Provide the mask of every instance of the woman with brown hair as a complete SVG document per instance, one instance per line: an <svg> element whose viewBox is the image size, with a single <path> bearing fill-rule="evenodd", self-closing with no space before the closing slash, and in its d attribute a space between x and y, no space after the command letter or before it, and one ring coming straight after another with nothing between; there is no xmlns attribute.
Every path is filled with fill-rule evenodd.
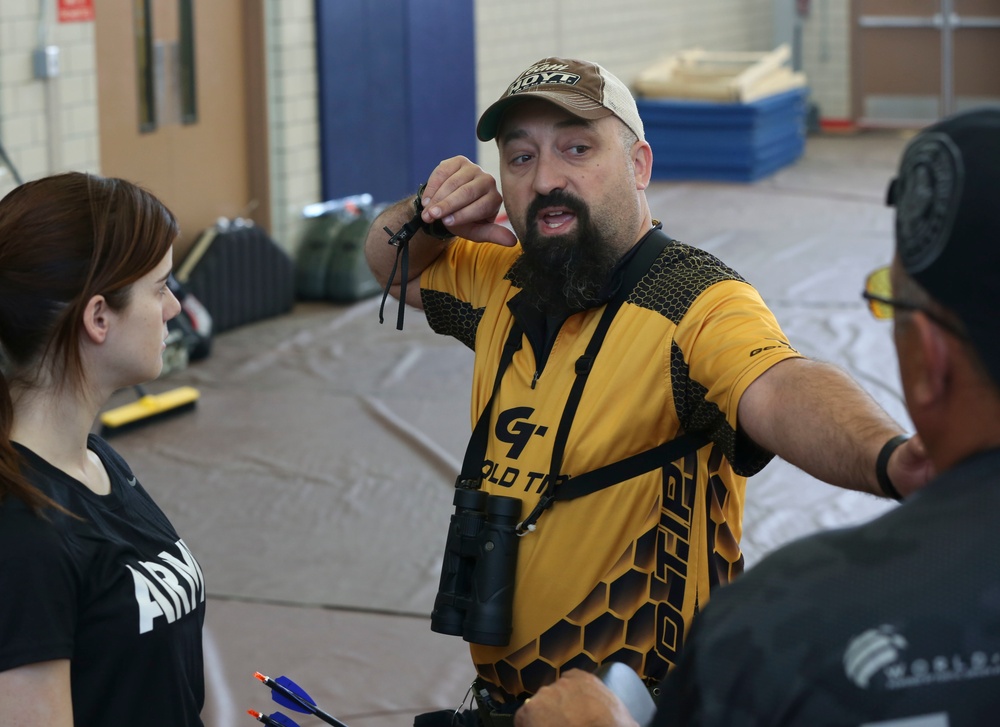
<svg viewBox="0 0 1000 727"><path fill-rule="evenodd" d="M188 548L119 455L91 431L97 415L113 392L159 376L167 322L181 307L167 286L178 227L173 215L151 193L123 180L69 172L20 185L0 202L0 725L59 727L99 725L199 726L204 696L202 649L205 591L202 570Z"/></svg>

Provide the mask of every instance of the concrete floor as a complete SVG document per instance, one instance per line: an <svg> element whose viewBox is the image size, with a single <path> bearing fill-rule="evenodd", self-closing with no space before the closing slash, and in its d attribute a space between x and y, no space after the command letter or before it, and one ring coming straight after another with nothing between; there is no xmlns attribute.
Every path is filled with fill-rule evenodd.
<svg viewBox="0 0 1000 727"><path fill-rule="evenodd" d="M326 710L353 727L404 727L421 711L458 706L474 673L461 640L432 633L428 622L451 503L451 488L468 437L471 353L456 342L430 334L420 312L408 311L404 332L377 323L377 298L349 305L302 304L290 315L263 321L218 335L211 357L150 386L155 392L190 383L203 394L196 412L121 435L114 442L199 558L206 574L209 597L206 631L207 702L204 714L208 727L254 725L246 710L274 711L268 690L253 679L253 671L295 678ZM844 366L894 416L906 425L888 327L871 319L859 296L865 274L891 258L893 214L884 205L884 192L906 139L897 133L872 132L855 135L810 137L802 160L755 184L655 183L649 193L651 207L670 235L713 252L757 286L800 352ZM809 532L868 519L891 505L871 497L833 489L776 460L748 484L744 545L749 566L780 543ZM321 724L315 717L295 716L303 727Z"/></svg>

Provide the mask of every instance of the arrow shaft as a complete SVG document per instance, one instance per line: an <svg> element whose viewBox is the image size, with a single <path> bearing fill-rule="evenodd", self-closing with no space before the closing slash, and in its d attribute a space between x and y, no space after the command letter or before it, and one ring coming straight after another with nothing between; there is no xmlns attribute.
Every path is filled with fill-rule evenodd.
<svg viewBox="0 0 1000 727"><path fill-rule="evenodd" d="M307 712L312 714L333 727L348 727L346 724L338 720L321 709L316 705L293 691L267 677L264 683L273 690L300 707ZM294 708L293 704L288 707Z"/></svg>

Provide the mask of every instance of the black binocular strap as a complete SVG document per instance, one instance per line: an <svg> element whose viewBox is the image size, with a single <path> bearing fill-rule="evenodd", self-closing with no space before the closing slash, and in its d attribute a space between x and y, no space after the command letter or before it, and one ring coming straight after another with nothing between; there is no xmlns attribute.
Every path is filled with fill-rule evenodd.
<svg viewBox="0 0 1000 727"><path fill-rule="evenodd" d="M486 454L490 416L493 402L499 389L502 378L514 355L522 346L523 330L515 318L501 354L490 398L481 414L471 435L463 461L462 471L457 480L457 487L469 489L479 489L481 485L482 467Z"/></svg>
<svg viewBox="0 0 1000 727"><path fill-rule="evenodd" d="M621 306L639 281L649 270L652 264L672 240L657 226L649 234L624 268L619 286L612 298L608 302L584 353L575 363L575 379L562 414L554 442L549 475L536 507L518 526L518 531L522 533L533 528L538 518L556 499L556 492L562 487L557 485L567 440L589 375L612 322ZM617 481L611 480L604 486L610 486Z"/></svg>
<svg viewBox="0 0 1000 727"><path fill-rule="evenodd" d="M687 433L649 449L624 459L574 477L560 485L553 494L553 501L565 501L588 495L614 484L623 482L675 461L688 454L696 451L712 440L704 434Z"/></svg>
<svg viewBox="0 0 1000 727"><path fill-rule="evenodd" d="M627 458L575 477L557 487L556 483L562 464L566 443L587 379L615 315L640 279L646 274L655 260L672 240L656 226L647 237L625 267L618 290L608 303L584 353L575 363L575 379L562 414L555 438L548 480L536 507L518 526L518 532L522 534L533 527L540 516L554 501L575 499L645 473L694 451L708 443L709 438L703 435L687 434ZM490 398L479 418L470 439L457 485L461 487L477 488L481 485L482 463L485 459L491 408L503 376L514 355L521 347L523 331L515 319L504 346Z"/></svg>

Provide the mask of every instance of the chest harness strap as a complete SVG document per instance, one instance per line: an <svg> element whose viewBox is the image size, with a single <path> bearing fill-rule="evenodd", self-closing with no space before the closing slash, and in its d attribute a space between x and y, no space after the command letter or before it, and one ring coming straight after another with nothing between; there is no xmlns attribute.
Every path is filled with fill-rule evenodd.
<svg viewBox="0 0 1000 727"><path fill-rule="evenodd" d="M537 520L554 502L575 499L622 482L674 461L701 448L711 440L705 435L688 433L644 451L558 483L567 439L588 377L614 317L639 280L646 274L654 261L672 240L657 227L648 236L636 253L625 266L619 288L608 303L583 355L576 361L574 382L561 417L554 443L548 478L535 508L517 527L518 534L523 535L535 528ZM482 464L485 460L491 410L503 376L514 355L522 346L523 330L515 319L503 348L491 396L478 420L468 445L456 487L479 490L482 482Z"/></svg>

